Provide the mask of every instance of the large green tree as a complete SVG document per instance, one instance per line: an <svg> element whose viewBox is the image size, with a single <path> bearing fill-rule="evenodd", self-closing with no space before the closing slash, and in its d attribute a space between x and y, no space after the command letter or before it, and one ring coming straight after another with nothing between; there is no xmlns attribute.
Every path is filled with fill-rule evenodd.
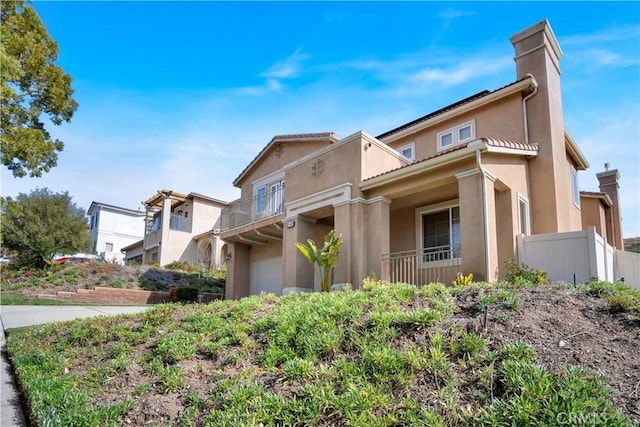
<svg viewBox="0 0 640 427"><path fill-rule="evenodd" d="M0 99L0 142L2 164L12 171L14 177L23 177L27 175L37 177L48 171L57 164L58 154L64 147L63 141L52 139L42 120L47 118L55 125L69 122L78 106L77 102L72 98L71 77L60 67L54 64L58 54L58 45L50 36L35 10L22 0L2 0L0 7L0 72L1 76Z"/></svg>
<svg viewBox="0 0 640 427"><path fill-rule="evenodd" d="M29 194L20 193L14 200L10 197L1 199L0 212L0 234L3 250L14 251L17 255L18 264L43 267L52 260L56 254L70 254L87 250L92 246L84 210L76 206L67 192L59 193L53 193L48 188L34 190Z"/></svg>

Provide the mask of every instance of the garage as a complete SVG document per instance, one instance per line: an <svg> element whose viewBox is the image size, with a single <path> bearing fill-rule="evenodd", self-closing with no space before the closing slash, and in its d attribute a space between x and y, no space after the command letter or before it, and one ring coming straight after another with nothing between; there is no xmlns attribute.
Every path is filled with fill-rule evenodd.
<svg viewBox="0 0 640 427"><path fill-rule="evenodd" d="M272 293L276 295L281 295L282 291L282 257L278 257L254 262L252 267L251 286L251 294L260 294L261 292Z"/></svg>

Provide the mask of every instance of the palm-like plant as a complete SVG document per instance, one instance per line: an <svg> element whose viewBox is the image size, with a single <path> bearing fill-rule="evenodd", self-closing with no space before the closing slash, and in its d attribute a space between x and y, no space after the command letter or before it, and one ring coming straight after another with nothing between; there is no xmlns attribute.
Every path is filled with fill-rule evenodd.
<svg viewBox="0 0 640 427"><path fill-rule="evenodd" d="M332 272L338 262L339 253L343 242L341 235L337 235L333 229L324 237L324 244L322 248L318 248L315 242L311 239L307 239L307 244L297 242L296 246L312 265L319 280L322 292L329 292L332 282Z"/></svg>

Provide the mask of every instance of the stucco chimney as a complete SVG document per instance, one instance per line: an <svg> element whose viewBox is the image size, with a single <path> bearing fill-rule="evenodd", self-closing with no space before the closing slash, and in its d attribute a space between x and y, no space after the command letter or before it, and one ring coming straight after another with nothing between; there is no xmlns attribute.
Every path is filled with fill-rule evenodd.
<svg viewBox="0 0 640 427"><path fill-rule="evenodd" d="M612 202L612 239L615 247L621 250L624 250L622 231L622 219L619 206L619 174L617 169L607 170L596 174L599 182L599 187L601 192L607 194L610 198ZM608 234L611 231L607 230Z"/></svg>
<svg viewBox="0 0 640 427"><path fill-rule="evenodd" d="M559 60L563 55L548 21L546 19L513 35L510 40L514 47L517 78L521 79L528 74L532 74L539 84L537 94L527 101L527 116L529 140L539 145L538 157L530 160L532 230L534 234L581 230L581 214L572 197L571 165L567 160L564 123L563 118Z"/></svg>

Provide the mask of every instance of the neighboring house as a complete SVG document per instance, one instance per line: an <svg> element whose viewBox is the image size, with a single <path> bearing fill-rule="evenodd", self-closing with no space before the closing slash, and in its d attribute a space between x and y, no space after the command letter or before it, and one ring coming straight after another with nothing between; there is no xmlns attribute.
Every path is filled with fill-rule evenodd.
<svg viewBox="0 0 640 427"><path fill-rule="evenodd" d="M265 291L277 294L318 289L311 267L294 245L312 238L319 243L331 228L343 235L344 243L334 275L334 283L348 282L357 286L367 275L374 274L379 278L422 283L437 280L449 283L458 272L474 274L474 280L492 281L505 277L505 261L516 258L516 236L583 230L583 222L600 222L601 231L608 227L605 210L618 202L611 196L596 196L596 207L586 201L591 196L578 190L578 172L590 166L563 124L559 60L563 54L546 19L510 38L515 50L516 80L497 89L476 94L375 137L361 131L342 139L332 133L276 135L233 182L241 191L241 197L222 213L222 239L227 242L227 298L236 298ZM619 216L611 221L612 233L607 233L607 240L616 243L621 229Z"/></svg>
<svg viewBox="0 0 640 427"><path fill-rule="evenodd" d="M196 193L183 194L168 190L162 190L143 202L146 212L143 240L126 247L126 260L145 262L156 262L163 266L175 261L180 261L209 268L217 266L224 262L224 243L219 238L219 223L221 210L229 205L225 202Z"/></svg>
<svg viewBox="0 0 640 427"><path fill-rule="evenodd" d="M133 210L95 201L91 203L87 213L90 219L90 234L93 241L93 253L108 262L123 262L124 256L121 250L128 245L140 240L144 234L144 224L145 212L140 210Z"/></svg>

